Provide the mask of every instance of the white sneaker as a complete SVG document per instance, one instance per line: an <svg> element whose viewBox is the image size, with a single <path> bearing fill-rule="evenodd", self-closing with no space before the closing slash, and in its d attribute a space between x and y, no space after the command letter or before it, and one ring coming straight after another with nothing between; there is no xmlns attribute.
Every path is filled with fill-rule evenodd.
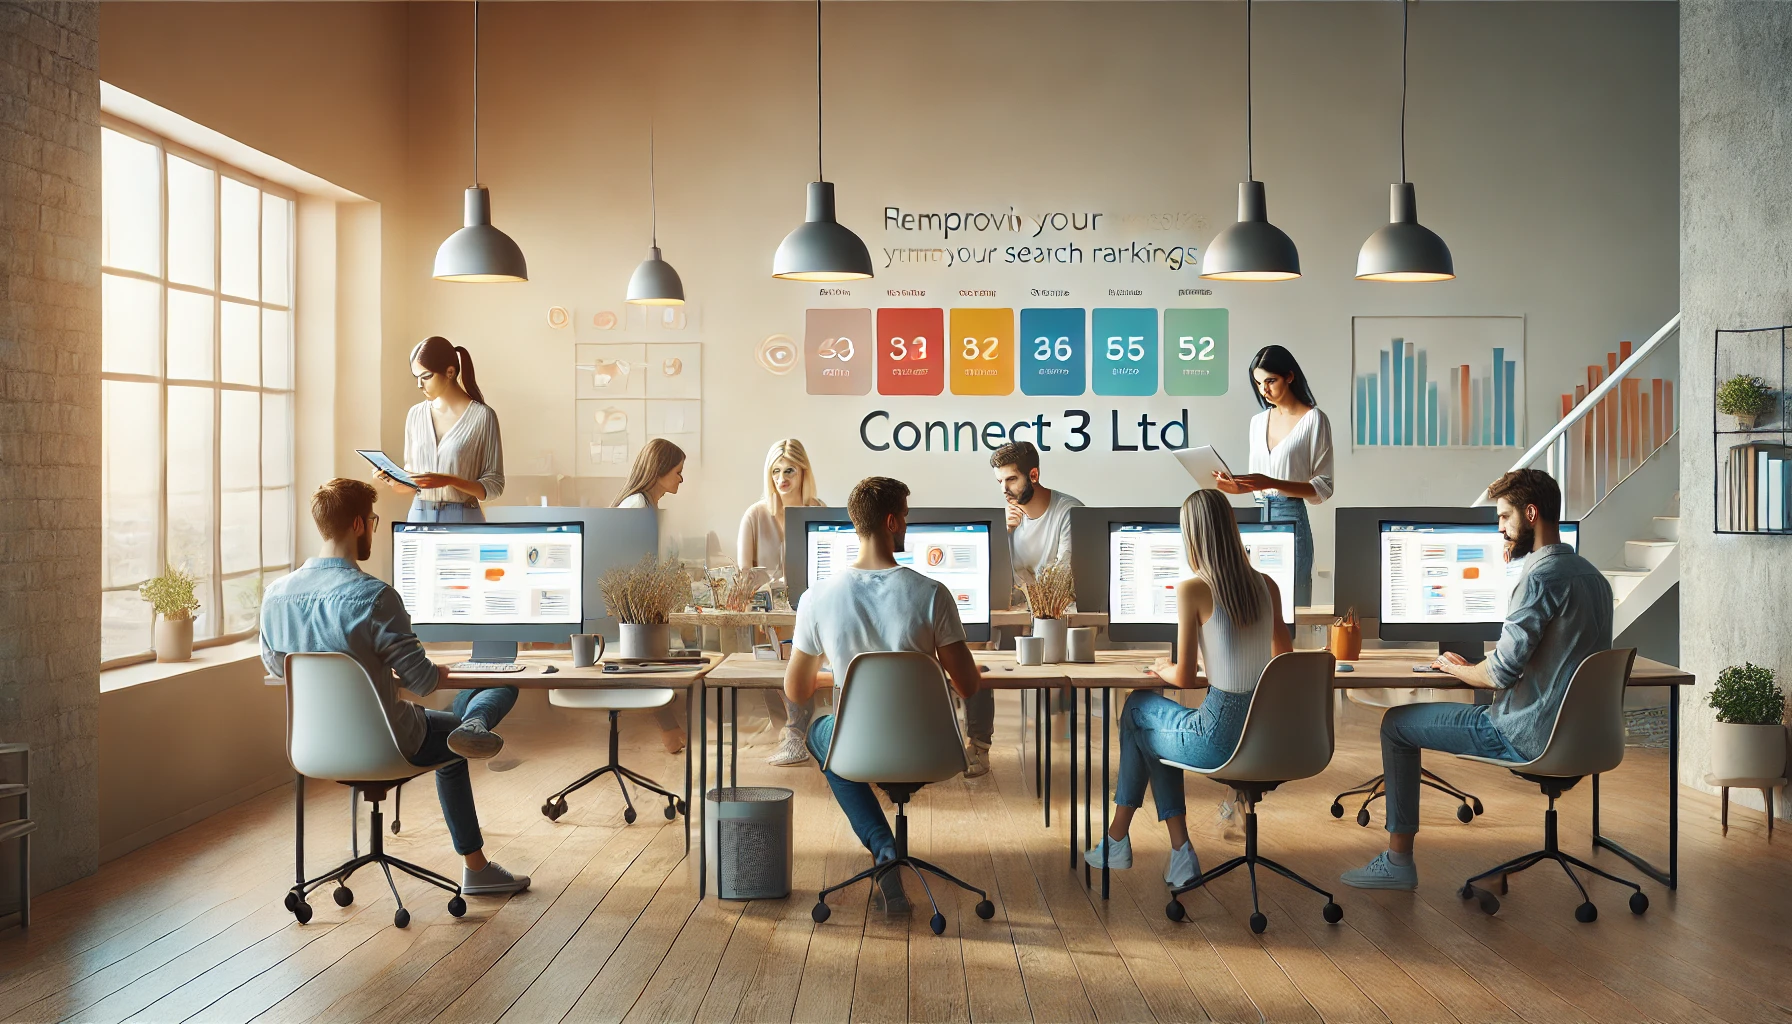
<svg viewBox="0 0 1792 1024"><path fill-rule="evenodd" d="M975 740L968 740L965 753L967 766L963 777L974 778L987 774L990 770L989 755L990 746Z"/></svg>
<svg viewBox="0 0 1792 1024"><path fill-rule="evenodd" d="M1127 869L1133 866L1133 858L1130 835L1117 841L1105 836L1103 842L1085 852L1085 861L1094 868L1103 867L1103 849L1106 848L1107 866L1113 869Z"/></svg>
<svg viewBox="0 0 1792 1024"><path fill-rule="evenodd" d="M1361 889L1378 889L1411 891L1417 888L1416 864L1398 865L1393 862L1389 853L1384 851L1364 867L1343 873L1340 877L1344 884Z"/></svg>
<svg viewBox="0 0 1792 1024"><path fill-rule="evenodd" d="M768 764L774 766L793 766L800 765L808 761L810 757L801 732L791 728L784 728L778 749L767 760Z"/></svg>
<svg viewBox="0 0 1792 1024"><path fill-rule="evenodd" d="M488 730L483 720L475 718L463 722L449 734L445 744L455 754L468 759L487 759L500 752L504 743L502 737Z"/></svg>
<svg viewBox="0 0 1792 1024"><path fill-rule="evenodd" d="M1174 889L1194 882L1201 874L1198 858L1192 847L1191 841L1179 849L1172 849L1169 856L1165 874L1165 882Z"/></svg>
<svg viewBox="0 0 1792 1024"><path fill-rule="evenodd" d="M488 861L485 867L477 871L463 867L463 877L461 885L461 894L466 896L485 895L503 895L522 891L528 888L531 879L526 875L513 875L495 862Z"/></svg>

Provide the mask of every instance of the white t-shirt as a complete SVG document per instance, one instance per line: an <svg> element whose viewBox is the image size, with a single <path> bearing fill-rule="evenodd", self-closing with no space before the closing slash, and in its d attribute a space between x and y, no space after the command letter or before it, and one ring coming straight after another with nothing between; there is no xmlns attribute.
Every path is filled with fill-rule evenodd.
<svg viewBox="0 0 1792 1024"><path fill-rule="evenodd" d="M1013 573L1017 583L1030 583L1038 572L1059 558L1069 559L1071 552L1071 509L1083 506L1081 501L1061 490L1054 490L1045 513L1035 520L1022 516L1021 522L1010 532L1009 540Z"/></svg>
<svg viewBox="0 0 1792 1024"><path fill-rule="evenodd" d="M953 596L944 585L904 566L880 570L844 569L804 592L799 603L792 646L808 655L825 657L835 674L836 691L844 681L845 673L853 658L861 653L892 651L919 652L934 656L939 648L967 640Z"/></svg>

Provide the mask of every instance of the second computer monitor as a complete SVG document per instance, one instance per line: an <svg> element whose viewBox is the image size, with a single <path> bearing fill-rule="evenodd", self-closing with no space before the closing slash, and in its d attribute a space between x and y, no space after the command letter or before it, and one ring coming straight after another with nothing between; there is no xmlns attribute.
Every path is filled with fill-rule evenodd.
<svg viewBox="0 0 1792 1024"><path fill-rule="evenodd" d="M1072 546L1078 610L1107 613L1109 638L1118 642L1176 643L1178 623L1174 595L1175 582L1192 575L1181 538L1179 507L1087 507L1072 509ZM1258 524L1258 508L1233 506L1252 564L1278 582L1285 620L1293 621L1293 524Z"/></svg>
<svg viewBox="0 0 1792 1024"><path fill-rule="evenodd" d="M583 631L583 523L393 523L393 584L406 608L418 638L429 641L565 642L569 634Z"/></svg>
<svg viewBox="0 0 1792 1024"><path fill-rule="evenodd" d="M1513 590L1523 573L1524 560L1506 561L1504 551L1505 542L1496 523L1465 523L1436 518L1421 520L1392 518L1380 520L1377 541L1379 561L1379 635L1383 640L1437 641L1444 650L1467 644L1464 653L1479 657L1479 644L1499 639ZM1578 549L1578 522L1560 524L1561 540Z"/></svg>

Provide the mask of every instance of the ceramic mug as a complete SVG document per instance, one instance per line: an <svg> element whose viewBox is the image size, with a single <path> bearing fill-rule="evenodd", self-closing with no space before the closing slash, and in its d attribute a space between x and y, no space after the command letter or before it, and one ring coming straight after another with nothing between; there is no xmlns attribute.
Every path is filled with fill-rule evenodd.
<svg viewBox="0 0 1792 1024"><path fill-rule="evenodd" d="M1074 627L1067 630L1066 643L1067 661L1074 663L1093 663L1095 659L1095 627Z"/></svg>
<svg viewBox="0 0 1792 1024"><path fill-rule="evenodd" d="M589 667L595 665L604 652L605 640L602 634L592 634L582 633L569 636L573 667Z"/></svg>
<svg viewBox="0 0 1792 1024"><path fill-rule="evenodd" d="M1043 663L1045 640L1040 637L1022 636L1015 639L1016 647L1016 663L1023 666L1037 666Z"/></svg>

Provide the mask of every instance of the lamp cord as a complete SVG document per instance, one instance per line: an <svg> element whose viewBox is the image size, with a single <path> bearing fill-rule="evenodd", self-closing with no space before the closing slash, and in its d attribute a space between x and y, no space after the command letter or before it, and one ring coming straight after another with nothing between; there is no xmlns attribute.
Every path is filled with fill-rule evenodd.
<svg viewBox="0 0 1792 1024"><path fill-rule="evenodd" d="M479 22L479 11L478 0L473 1L473 39L474 49L473 72L473 125L474 145L473 149L474 183L476 188L479 184L478 161L479 140L478 119L479 88L478 84L479 62L478 30Z"/></svg>
<svg viewBox="0 0 1792 1024"><path fill-rule="evenodd" d="M1400 0L1403 12L1402 37L1402 94L1400 132L1401 178L1402 185L1407 182L1406 155L1406 131L1408 80L1408 48L1410 0Z"/></svg>
<svg viewBox="0 0 1792 1024"><path fill-rule="evenodd" d="M817 0L816 7L816 66L817 88L817 142L818 146L817 161L818 166L817 181L825 181L823 169L822 142L823 124L822 107L823 103L822 52L822 0Z"/></svg>
<svg viewBox="0 0 1792 1024"><path fill-rule="evenodd" d="M657 197L656 192L653 125L650 120L650 199L652 247L657 248Z"/></svg>
<svg viewBox="0 0 1792 1024"><path fill-rule="evenodd" d="M1251 0L1246 0L1247 28L1247 181L1254 180L1253 155L1252 59L1252 7Z"/></svg>

